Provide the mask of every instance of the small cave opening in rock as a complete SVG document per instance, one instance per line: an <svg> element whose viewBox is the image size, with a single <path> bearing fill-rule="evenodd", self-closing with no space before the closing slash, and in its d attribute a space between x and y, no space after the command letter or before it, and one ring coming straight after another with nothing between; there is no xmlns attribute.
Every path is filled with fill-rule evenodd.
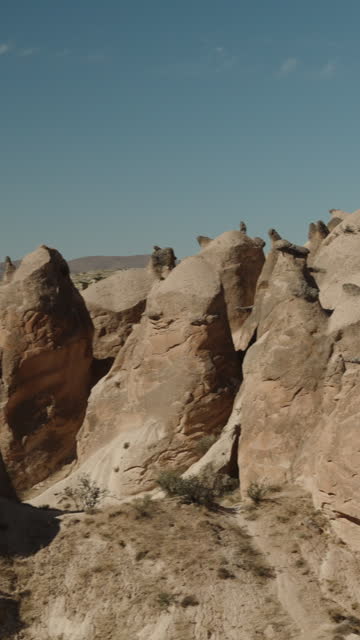
<svg viewBox="0 0 360 640"><path fill-rule="evenodd" d="M239 387L240 387L243 381L243 365L244 359L248 350L253 346L257 340L257 329L255 329L253 334L246 348L247 349L236 351L237 358L240 372L240 382Z"/></svg>
<svg viewBox="0 0 360 640"><path fill-rule="evenodd" d="M241 428L240 424L234 425L234 438L231 449L230 456L229 460L224 470L225 473L232 478L239 479L238 453L239 441L241 433Z"/></svg>
<svg viewBox="0 0 360 640"><path fill-rule="evenodd" d="M101 378L105 377L110 370L114 362L115 358L113 357L107 357L109 358L99 359L94 358L92 362L91 369L91 388L97 384Z"/></svg>
<svg viewBox="0 0 360 640"><path fill-rule="evenodd" d="M232 491L236 489L240 486L240 476L238 462L238 452L239 440L241 432L241 428L240 423L234 426L233 438L233 442L231 447L230 456L227 463L219 471L219 476L224 478L224 475L228 479L224 484L223 482L223 487L227 486L227 489Z"/></svg>

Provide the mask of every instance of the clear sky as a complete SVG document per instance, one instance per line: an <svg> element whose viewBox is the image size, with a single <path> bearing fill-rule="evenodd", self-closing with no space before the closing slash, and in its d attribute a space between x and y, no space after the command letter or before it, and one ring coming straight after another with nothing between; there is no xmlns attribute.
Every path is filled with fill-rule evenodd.
<svg viewBox="0 0 360 640"><path fill-rule="evenodd" d="M173 246L179 258L197 251L196 234L213 236L238 226L240 219L247 221L249 234L264 236L271 225L291 241L304 242L309 221L328 218L327 209L334 207L351 211L359 207L360 104L359 0L98 0L0 0L0 218L0 258L7 254L16 259L43 243L57 247L67 259L88 255L124 255L151 252L152 245Z"/></svg>

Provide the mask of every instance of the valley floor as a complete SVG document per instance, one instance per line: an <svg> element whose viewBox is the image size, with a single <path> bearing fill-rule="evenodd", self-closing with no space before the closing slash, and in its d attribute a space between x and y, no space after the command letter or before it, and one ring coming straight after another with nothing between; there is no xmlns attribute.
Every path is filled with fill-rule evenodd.
<svg viewBox="0 0 360 640"><path fill-rule="evenodd" d="M313 640L355 638L360 635L360 610L351 579L357 559L351 554L347 565L347 549L334 535L324 517L314 510L308 497L295 488L272 494L258 505L240 502L239 491L224 499L221 511L213 511L194 505L181 504L175 499L138 499L130 503L104 507L93 513L66 513L7 503L0 521L0 611L1 637L22 640Z"/></svg>

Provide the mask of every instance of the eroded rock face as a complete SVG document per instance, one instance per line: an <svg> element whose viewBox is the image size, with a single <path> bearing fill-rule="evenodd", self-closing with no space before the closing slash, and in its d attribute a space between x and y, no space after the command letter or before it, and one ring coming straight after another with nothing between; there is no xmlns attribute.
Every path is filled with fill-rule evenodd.
<svg viewBox="0 0 360 640"><path fill-rule="evenodd" d="M242 485L244 492L252 479L270 477L273 482L283 482L293 476L296 462L321 413L319 398L321 385L330 352L330 341L323 337L328 317L318 302L316 285L311 280L306 268L306 256L301 249L282 240L275 240L259 280L253 311L244 329L242 346L246 348L256 331L256 341L249 349L245 357L243 368L244 381L235 404L237 419L241 426L239 461Z"/></svg>
<svg viewBox="0 0 360 640"><path fill-rule="evenodd" d="M177 258L176 257L174 251L171 247L162 248L155 245L151 257L149 267L148 267L155 276L160 279L164 279L170 272L175 267Z"/></svg>
<svg viewBox="0 0 360 640"><path fill-rule="evenodd" d="M309 224L308 241L307 245L309 250L308 265L311 266L313 265L314 259L320 248L324 239L329 235L329 230L323 221L319 220L318 222Z"/></svg>
<svg viewBox="0 0 360 640"><path fill-rule="evenodd" d="M103 485L107 486L118 495L127 495L155 486L154 480L160 469L168 467L185 468L199 457L196 444L203 435L220 431L228 419L239 382L240 371L231 338L222 284L216 270L200 255L183 261L166 278L151 289L143 319L133 330L108 375L95 386L92 392L85 421L78 438L78 450L80 470L89 472Z"/></svg>
<svg viewBox="0 0 360 640"><path fill-rule="evenodd" d="M0 444L5 466L15 488L21 490L28 488L47 476L63 463L72 459L75 453L75 435L82 422L90 389L92 354L92 323L81 296L70 280L67 263L56 250L43 246L25 257L9 284L3 286L0 291L0 339L2 375L1 392Z"/></svg>
<svg viewBox="0 0 360 640"><path fill-rule="evenodd" d="M229 231L222 234L213 240L203 245L200 255L218 272L224 291L224 295L231 332L235 341L239 329L247 318L249 313L248 308L253 304L256 285L259 276L265 259L263 251L264 242L260 238L252 239L246 235L246 227L244 222L240 231Z"/></svg>
<svg viewBox="0 0 360 640"><path fill-rule="evenodd" d="M224 433L231 433L231 425L240 424L239 464L242 490L245 496L250 481L257 480L273 483L298 482L312 493L316 505L328 512L339 535L353 547L360 550L359 445L360 400L357 392L360 382L360 306L358 292L358 256L360 252L359 213L349 216L324 239L318 249L313 269L309 273L306 254L276 238L259 279L252 313L243 326L239 348L248 349L243 364L244 381L234 404L234 410ZM206 456L216 458L216 448ZM321 291L311 276L315 276Z"/></svg>
<svg viewBox="0 0 360 640"><path fill-rule="evenodd" d="M145 308L147 297L152 286L157 279L152 270L139 268L120 271L97 283L91 285L81 293L83 297L92 319L95 328L93 347L95 359L115 358L119 350L124 344L134 324L138 323Z"/></svg>
<svg viewBox="0 0 360 640"><path fill-rule="evenodd" d="M338 225L334 229L323 242L317 254L313 264L314 270L314 276L320 289L320 302L323 307L333 312L329 326L329 331L333 331L347 325L358 321L360 310L358 297L351 295L351 285L360 286L360 211L352 214L347 214L346 218Z"/></svg>
<svg viewBox="0 0 360 640"><path fill-rule="evenodd" d="M4 271L3 278L3 283L7 284L11 281L16 270L16 267L11 260L10 256L6 256L5 259Z"/></svg>

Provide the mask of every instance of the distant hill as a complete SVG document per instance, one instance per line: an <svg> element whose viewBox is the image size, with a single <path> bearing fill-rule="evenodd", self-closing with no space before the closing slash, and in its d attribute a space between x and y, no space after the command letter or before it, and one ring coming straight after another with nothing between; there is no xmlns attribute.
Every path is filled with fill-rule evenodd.
<svg viewBox="0 0 360 640"><path fill-rule="evenodd" d="M72 273L75 273L98 270L115 270L129 268L138 268L145 267L148 263L151 255L132 255L130 256L91 256L78 258L68 261L69 266Z"/></svg>
<svg viewBox="0 0 360 640"><path fill-rule="evenodd" d="M68 261L69 266L72 273L76 273L101 270L114 270L132 268L138 268L145 267L150 259L150 255L133 255L129 256L88 256L74 259ZM2 275L4 267L3 261L0 265L0 275ZM18 260L13 262L18 266L21 260Z"/></svg>

